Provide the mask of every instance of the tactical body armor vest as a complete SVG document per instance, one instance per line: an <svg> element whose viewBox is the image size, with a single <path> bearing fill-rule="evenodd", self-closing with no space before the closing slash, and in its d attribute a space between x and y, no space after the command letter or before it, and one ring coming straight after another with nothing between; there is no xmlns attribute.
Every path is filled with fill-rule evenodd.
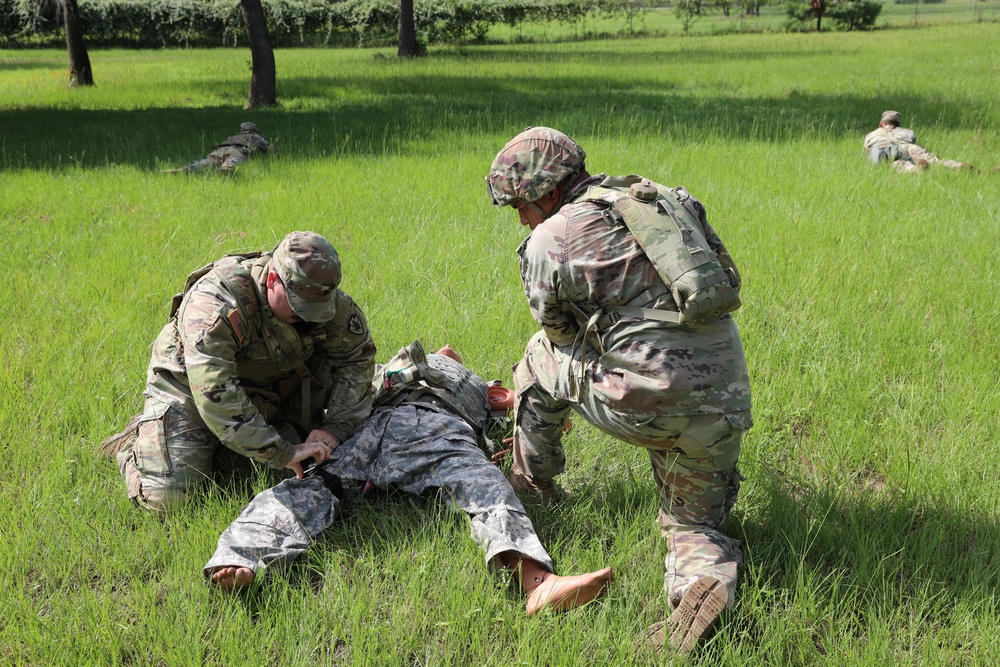
<svg viewBox="0 0 1000 667"><path fill-rule="evenodd" d="M672 189L636 175L608 178L587 190L583 199L604 208L604 219L611 225L625 226L635 238L671 293L677 306L677 312L643 308L605 307L605 311L615 312L622 316L642 317L680 324L700 321L721 316L740 307L738 274L734 266L724 267L715 251L708 243L701 220L701 212L695 207L693 198L681 187Z"/></svg>
<svg viewBox="0 0 1000 667"><path fill-rule="evenodd" d="M225 140L215 145L215 148L220 148L230 146L243 148L249 151L252 147L253 143L251 139L253 135L250 133L241 133L226 138Z"/></svg>
<svg viewBox="0 0 1000 667"><path fill-rule="evenodd" d="M244 390L261 412L267 416L273 414L279 404L298 392L301 400L301 422L304 427L311 422L313 377L305 362L312 356L315 344L326 337L325 330L314 331L309 334L294 333L287 337L280 336L267 325L261 331L271 363L293 369L286 377L272 385L264 386L243 385ZM228 255L196 270L187 277L183 291L173 297L170 313L171 320L176 316L184 297L202 277L213 271L236 301L237 318L231 313L225 318L234 331L240 346L244 346L250 333L244 329L258 318L261 308L254 276L263 271L267 257L264 252ZM348 301L338 294L337 314L333 322L343 327L351 313ZM257 260L249 270L242 264L248 260Z"/></svg>
<svg viewBox="0 0 1000 667"><path fill-rule="evenodd" d="M418 340L403 349L385 365L378 368L373 381L373 402L375 406L394 406L428 393L440 399L475 429L481 432L485 427L489 414L487 383L461 364L447 357L435 354L427 355Z"/></svg>

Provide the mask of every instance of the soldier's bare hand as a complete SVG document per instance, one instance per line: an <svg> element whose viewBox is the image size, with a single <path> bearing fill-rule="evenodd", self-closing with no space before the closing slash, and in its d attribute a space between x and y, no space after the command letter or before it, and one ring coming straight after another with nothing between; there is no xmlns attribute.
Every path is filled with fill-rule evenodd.
<svg viewBox="0 0 1000 667"><path fill-rule="evenodd" d="M340 439L335 435L323 429L313 429L305 440L305 444L316 443L327 445L331 453L335 449L341 444Z"/></svg>
<svg viewBox="0 0 1000 667"><path fill-rule="evenodd" d="M285 466L285 468L292 470L298 479L304 478L304 471L301 462L306 459L312 459L317 463L321 463L329 459L331 454L331 450L327 444L316 442L308 442L295 445L295 451L292 458Z"/></svg>

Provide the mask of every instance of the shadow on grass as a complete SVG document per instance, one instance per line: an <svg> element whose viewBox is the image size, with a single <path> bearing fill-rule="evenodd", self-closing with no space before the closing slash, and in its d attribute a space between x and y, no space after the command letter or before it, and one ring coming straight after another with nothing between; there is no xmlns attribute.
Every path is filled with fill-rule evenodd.
<svg viewBox="0 0 1000 667"><path fill-rule="evenodd" d="M890 100L847 94L805 94L794 90L782 96L750 97L741 94L693 95L642 75L624 79L615 75L534 77L518 80L431 74L403 70L386 79L352 79L345 76L280 78L278 95L285 105L274 109L248 111L227 107L102 110L33 108L0 111L0 170L82 168L131 165L148 171L180 166L207 154L215 143L236 132L241 121L255 120L262 134L279 148L282 160L320 159L341 155L421 154L427 142L451 142L475 135L509 136L530 125L551 125L579 138L585 144L589 135L609 136L622 140L670 140L674 143L701 142L708 136L734 140L789 141L818 136L861 137L876 126L880 113L891 105L926 124L950 127L974 127L974 104L961 97L894 95ZM231 81L212 80L190 83L191 94L208 99L233 86ZM488 154L501 146L497 145L483 147ZM672 55L681 62L690 56ZM470 58L487 59L478 53Z"/></svg>
<svg viewBox="0 0 1000 667"><path fill-rule="evenodd" d="M780 474L762 475L756 481L765 499L760 516L753 512L731 520L727 531L745 542L747 573L742 585L745 590L778 592L788 601L803 595L811 599L794 607L799 611L812 608L816 617L787 620L812 628L809 643L822 655L826 644L844 640L831 634L845 631L861 641L873 621L909 628L910 633L952 624L956 608L982 610L982 604L995 604L1000 566L996 546L1000 541L1000 523L994 514L979 508L960 509L947 498L914 498L861 478L842 484L827 482L803 485ZM739 633L757 643L773 618L763 621L764 626L745 616L738 620Z"/></svg>

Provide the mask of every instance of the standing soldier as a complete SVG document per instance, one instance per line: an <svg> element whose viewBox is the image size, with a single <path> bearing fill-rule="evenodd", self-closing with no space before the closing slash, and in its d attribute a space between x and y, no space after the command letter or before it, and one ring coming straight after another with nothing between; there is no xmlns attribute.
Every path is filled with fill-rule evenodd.
<svg viewBox="0 0 1000 667"><path fill-rule="evenodd" d="M532 315L543 328L529 341L524 357L515 368L516 422L511 482L520 494L548 504L558 497L553 479L565 469L561 430L571 408L601 430L648 451L662 503L658 522L667 544L665 587L672 612L667 622L650 626L648 644L657 649L665 642L685 653L710 635L722 610L734 603L741 544L720 531L737 497L741 477L737 468L742 435L751 425L749 379L737 326L728 313L739 305L740 278L732 259L706 219L704 206L680 187L672 189L636 176L613 178L586 172L584 150L565 134L549 128L530 128L509 141L496 157L486 179L494 205L513 207L532 232L518 249L522 279Z"/></svg>
<svg viewBox="0 0 1000 667"><path fill-rule="evenodd" d="M527 597L526 610L529 616L545 609L561 611L580 606L603 594L614 575L611 568L574 576L559 576L510 484L479 447L490 413L487 383L461 364L461 357L448 346L428 356L417 340L377 370L373 383L375 413L326 462L310 469L303 479L290 479L258 495L220 537L217 550L202 572L225 589L248 587L254 580L260 564L284 565L299 556L336 518L347 487L367 482L376 487L418 494L435 487L445 490L450 504L468 514L473 538L483 548L488 566L513 569Z"/></svg>
<svg viewBox="0 0 1000 667"><path fill-rule="evenodd" d="M101 445L103 453L116 455L130 497L148 509L163 511L184 504L190 492L212 478L214 457L226 448L276 469L288 468L301 477L303 459L326 460L333 449L355 431L371 409L370 381L375 350L364 315L349 296L337 288L341 278L341 262L334 248L323 236L310 232L291 232L270 252L227 256L189 275L183 292L175 296L170 318L156 339L147 372L145 409L124 430Z"/></svg>
<svg viewBox="0 0 1000 667"><path fill-rule="evenodd" d="M231 136L215 146L213 151L204 158L196 161L179 169L166 170L170 173L186 173L199 172L204 170L217 169L224 174L231 174L235 172L237 167L247 161L249 157L261 154L277 154L276 149L258 133L256 125L250 121L240 124L240 134Z"/></svg>
<svg viewBox="0 0 1000 667"><path fill-rule="evenodd" d="M898 111L888 110L883 113L878 128L866 135L863 145L865 153L870 163L877 164L883 161L891 161L896 169L902 172L911 173L926 169L931 163L954 169L972 168L970 164L953 160L941 160L935 155L916 143L915 135L912 130L900 127L901 115Z"/></svg>

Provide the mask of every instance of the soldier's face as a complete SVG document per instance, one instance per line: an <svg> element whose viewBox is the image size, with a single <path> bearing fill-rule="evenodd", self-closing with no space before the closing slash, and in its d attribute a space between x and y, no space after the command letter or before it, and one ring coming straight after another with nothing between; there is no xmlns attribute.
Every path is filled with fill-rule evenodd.
<svg viewBox="0 0 1000 667"><path fill-rule="evenodd" d="M267 297L269 306L278 318L287 323L292 324L304 321L296 315L289 304L287 294L283 284L275 271L271 270L267 277Z"/></svg>
<svg viewBox="0 0 1000 667"><path fill-rule="evenodd" d="M558 188L532 203L522 202L516 202L511 205L518 213L521 224L527 226L533 230L552 215L559 197L559 190Z"/></svg>

